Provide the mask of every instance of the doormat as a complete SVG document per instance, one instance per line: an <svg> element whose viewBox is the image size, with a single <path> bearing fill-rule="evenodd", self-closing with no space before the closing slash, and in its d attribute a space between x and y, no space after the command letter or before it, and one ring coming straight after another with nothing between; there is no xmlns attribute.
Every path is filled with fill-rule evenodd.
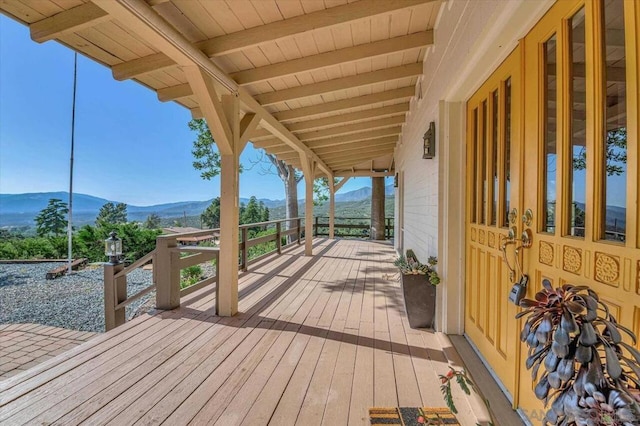
<svg viewBox="0 0 640 426"><path fill-rule="evenodd" d="M455 417L448 408L414 407L403 407L383 408L369 408L369 414L371 426L384 425L418 426L425 425L460 425Z"/></svg>

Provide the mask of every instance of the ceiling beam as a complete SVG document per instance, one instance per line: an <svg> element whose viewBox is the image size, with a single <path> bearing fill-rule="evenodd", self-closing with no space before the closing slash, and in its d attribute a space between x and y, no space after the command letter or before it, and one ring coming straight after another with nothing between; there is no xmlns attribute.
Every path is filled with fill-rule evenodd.
<svg viewBox="0 0 640 426"><path fill-rule="evenodd" d="M373 16L408 8L435 1L436 0L362 0L353 3L329 8L279 21L275 21L267 24L213 38L196 43L195 47L201 50L206 55L210 57L221 56L261 44L274 41L297 34L347 23ZM130 62L123 63L112 68L114 79L121 80L133 78L139 75L173 66L176 62L162 52L139 59L134 66L129 66Z"/></svg>
<svg viewBox="0 0 640 426"><path fill-rule="evenodd" d="M404 124L405 120L405 116L394 116L375 120L362 122L312 131L300 134L299 137L301 141L308 141L353 133L370 130L387 127L391 127Z"/></svg>
<svg viewBox="0 0 640 426"><path fill-rule="evenodd" d="M307 142L307 146L313 149L321 147L341 145L353 142L375 139L386 136L393 137L397 139L402 130L400 126L389 127L357 133L314 141Z"/></svg>
<svg viewBox="0 0 640 426"><path fill-rule="evenodd" d="M329 113L336 113L340 111L359 107L375 105L381 103L389 101L411 98L415 95L415 85L414 85L391 90L362 96L335 101L289 110L274 113L274 117L283 122L307 120L314 116Z"/></svg>
<svg viewBox="0 0 640 426"><path fill-rule="evenodd" d="M422 73L422 63L414 63L350 76L271 92L256 95L255 98L262 106L266 106L328 93L360 87L398 79L417 76ZM157 90L159 100L163 102L172 101L193 95L191 88L188 84L181 84Z"/></svg>
<svg viewBox="0 0 640 426"><path fill-rule="evenodd" d="M108 13L93 3L85 3L36 22L29 25L31 39L39 43L57 38L66 33L75 32L111 19Z"/></svg>
<svg viewBox="0 0 640 426"><path fill-rule="evenodd" d="M338 136L325 139L305 142L307 146L314 149L318 147L342 145L354 142L380 138L381 137L388 136L395 137L397 139L402 130L400 126L388 127L380 129L366 131L342 136ZM280 145L282 144L278 139L272 138L272 139L253 142L253 145L258 148L267 148Z"/></svg>
<svg viewBox="0 0 640 426"><path fill-rule="evenodd" d="M287 127L295 133L307 131L330 126L356 122L366 120L379 118L396 115L403 114L409 111L410 107L410 103L401 103L379 108L342 114L324 118L288 124Z"/></svg>
<svg viewBox="0 0 640 426"><path fill-rule="evenodd" d="M381 153L377 154L372 154L364 155L351 159L346 159L342 161L338 162L331 162L330 167L334 170L343 170L346 168L354 167L377 159L388 155L391 153Z"/></svg>
<svg viewBox="0 0 640 426"><path fill-rule="evenodd" d="M289 101L330 93L337 91L351 89L404 78L417 76L422 74L423 65L421 62L389 68L374 71L326 81L256 95L255 98L261 105L266 106Z"/></svg>
<svg viewBox="0 0 640 426"><path fill-rule="evenodd" d="M370 153L392 153L395 146L395 144L389 144L385 145L374 146L369 148L343 150L322 154L321 157L327 162L335 161L339 161L343 159L347 159L356 157L362 155L366 155Z"/></svg>
<svg viewBox="0 0 640 426"><path fill-rule="evenodd" d="M394 176L394 171L388 171L358 171L354 172L352 171L348 171L338 172L334 173L334 177L338 178L339 177L385 177Z"/></svg>
<svg viewBox="0 0 640 426"><path fill-rule="evenodd" d="M229 75L240 85L247 85L287 76L303 72L307 72L336 65L354 62L364 59L377 57L393 53L423 48L434 43L432 30L407 35L373 42L308 56L252 69L244 70Z"/></svg>
<svg viewBox="0 0 640 426"><path fill-rule="evenodd" d="M345 145L341 146L337 146L321 148L314 149L314 152L321 156L327 154L335 152L340 152L351 151L359 149L364 149L381 146L386 146L390 145L395 146L397 138L381 138L367 141L363 141Z"/></svg>
<svg viewBox="0 0 640 426"><path fill-rule="evenodd" d="M410 107L408 102L403 104L397 104L386 107L379 108L333 116L304 122L292 123L286 126L289 130L296 134L302 139L305 133L332 126L338 126L347 124L366 123L370 123L365 129L370 129L383 126L372 125L378 119L402 114L404 123L404 113L408 112ZM264 129L260 129L253 133L252 141L257 142L268 139L272 139L271 133Z"/></svg>
<svg viewBox="0 0 640 426"><path fill-rule="evenodd" d="M201 51L197 49L181 34L159 15L144 0L92 0L112 16L137 34L145 41L169 56L178 63L184 66L198 66L204 72L224 86L234 95L238 96L248 111L255 113L262 122L262 127L268 129L277 137L297 151L306 155L318 163L318 167L330 176L332 172L323 161L280 123L243 88L238 86L209 58Z"/></svg>

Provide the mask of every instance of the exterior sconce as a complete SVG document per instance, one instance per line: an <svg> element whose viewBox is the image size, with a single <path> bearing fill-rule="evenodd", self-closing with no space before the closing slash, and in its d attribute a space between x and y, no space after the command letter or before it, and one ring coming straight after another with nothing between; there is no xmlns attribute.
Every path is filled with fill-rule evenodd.
<svg viewBox="0 0 640 426"><path fill-rule="evenodd" d="M109 237L105 241L105 255L109 257L109 262L112 264L119 264L119 259L122 254L122 240L118 238L116 232L111 232Z"/></svg>
<svg viewBox="0 0 640 426"><path fill-rule="evenodd" d="M430 159L434 158L435 154L435 148L436 144L435 135L435 122L431 121L429 125L429 128L423 137L424 143L424 148L423 159Z"/></svg>
<svg viewBox="0 0 640 426"><path fill-rule="evenodd" d="M399 178L399 174L397 173L395 173L394 180L394 187L397 188L398 188L399 184L398 180Z"/></svg>

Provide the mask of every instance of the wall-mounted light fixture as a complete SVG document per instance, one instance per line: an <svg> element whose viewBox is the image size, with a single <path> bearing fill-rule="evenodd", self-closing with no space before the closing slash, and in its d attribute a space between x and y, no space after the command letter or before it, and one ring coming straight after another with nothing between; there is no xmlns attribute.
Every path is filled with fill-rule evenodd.
<svg viewBox="0 0 640 426"><path fill-rule="evenodd" d="M424 144L424 148L423 159L430 159L434 158L435 154L435 147L436 143L435 134L435 122L431 121L429 125L427 132L423 135Z"/></svg>

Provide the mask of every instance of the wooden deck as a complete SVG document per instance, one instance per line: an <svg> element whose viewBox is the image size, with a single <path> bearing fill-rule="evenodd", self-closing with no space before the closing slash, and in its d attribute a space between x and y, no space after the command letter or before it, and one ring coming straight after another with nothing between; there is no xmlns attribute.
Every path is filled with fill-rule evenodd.
<svg viewBox="0 0 640 426"><path fill-rule="evenodd" d="M158 424L280 425L297 424L355 425L368 423L368 408L375 406L444 406L437 375L448 371L452 348L443 348L443 336L433 332L410 329L406 320L393 265L393 249L388 244L362 241L315 239L315 257L304 257L299 248L252 266L251 271L240 276L240 314L229 319L213 316L213 296L211 290L200 291L184 299L181 309L140 317L27 371L0 383L0 424Z"/></svg>

